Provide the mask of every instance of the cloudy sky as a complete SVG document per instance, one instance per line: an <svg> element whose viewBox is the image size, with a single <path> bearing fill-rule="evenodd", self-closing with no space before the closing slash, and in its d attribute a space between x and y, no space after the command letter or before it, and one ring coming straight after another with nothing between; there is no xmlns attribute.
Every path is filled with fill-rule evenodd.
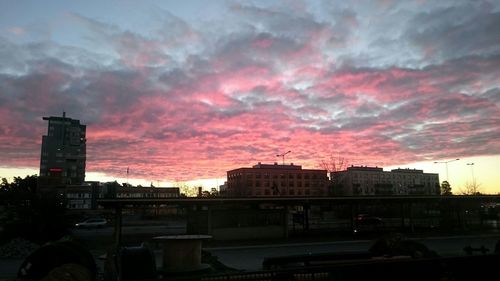
<svg viewBox="0 0 500 281"><path fill-rule="evenodd" d="M486 192L500 192L498 172L500 165L500 2L494 1L218 1L0 1L0 170L5 176L38 170L41 138L48 128L42 116L59 116L64 112L87 125L87 178L125 178L126 167L130 167L130 177L137 180L170 182L206 179L223 179L227 170L262 162L282 161L275 155L290 150L286 160L312 169L331 154L347 157L350 164L390 167L412 167L440 173L441 180L446 179L445 165L432 163L457 158L462 160L449 164L451 183L458 187L475 174ZM468 162L476 163L473 172Z"/></svg>

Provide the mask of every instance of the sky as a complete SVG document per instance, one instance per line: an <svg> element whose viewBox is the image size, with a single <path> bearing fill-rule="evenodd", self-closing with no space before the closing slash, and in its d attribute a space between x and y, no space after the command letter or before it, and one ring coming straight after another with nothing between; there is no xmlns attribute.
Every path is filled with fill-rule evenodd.
<svg viewBox="0 0 500 281"><path fill-rule="evenodd" d="M38 173L41 140L48 127L42 116L61 116L63 112L87 125L87 180L125 180L128 166L130 182L163 185L186 182L209 188L223 183L228 170L263 163L282 162L276 155L291 150L284 160L310 168L318 168L320 162L332 155L344 157L351 164L389 168L405 167L438 173L441 181L448 178L455 191L475 177L484 193L500 193L500 1L293 1L0 1L0 178Z"/></svg>

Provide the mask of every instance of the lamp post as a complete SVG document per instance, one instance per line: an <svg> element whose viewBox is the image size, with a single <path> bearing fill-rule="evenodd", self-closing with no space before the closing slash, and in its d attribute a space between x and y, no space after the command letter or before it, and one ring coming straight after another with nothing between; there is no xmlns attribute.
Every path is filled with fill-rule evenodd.
<svg viewBox="0 0 500 281"><path fill-rule="evenodd" d="M448 163L453 162L461 159L458 158L456 159L445 161L435 161L434 164L444 163L446 168L446 180L449 184L448 171Z"/></svg>
<svg viewBox="0 0 500 281"><path fill-rule="evenodd" d="M290 149L289 151L286 152L281 154L277 154L276 156L278 157L282 157L283 161L283 165L285 165L285 155L289 153L291 153Z"/></svg>
<svg viewBox="0 0 500 281"><path fill-rule="evenodd" d="M474 173L473 169L474 163L469 163L465 164L471 167L471 174L472 178L471 182L474 182Z"/></svg>

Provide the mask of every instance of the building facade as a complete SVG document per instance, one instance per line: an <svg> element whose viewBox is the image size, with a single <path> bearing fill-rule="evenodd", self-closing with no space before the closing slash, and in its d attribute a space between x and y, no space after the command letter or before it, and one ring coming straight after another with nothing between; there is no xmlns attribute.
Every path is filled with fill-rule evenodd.
<svg viewBox="0 0 500 281"><path fill-rule="evenodd" d="M175 198L180 198L180 192L179 188L173 187L164 188L160 187L156 188L157 187L121 187L116 189L116 199L122 198L129 199L135 198L150 199Z"/></svg>
<svg viewBox="0 0 500 281"><path fill-rule="evenodd" d="M288 165L270 164L263 164L259 163L251 168L243 168L227 171L227 185L226 196L235 197L258 196L325 196L329 195L328 190L329 183L326 170L304 169L301 166L292 164Z"/></svg>
<svg viewBox="0 0 500 281"><path fill-rule="evenodd" d="M82 184L85 179L86 151L86 126L81 124L79 120L68 118L67 118L64 112L62 117L43 117L43 120L48 121L48 133L42 137L42 142L40 164L40 177L60 178L63 184L70 184L75 185Z"/></svg>
<svg viewBox="0 0 500 281"><path fill-rule="evenodd" d="M97 200L102 199L156 199L179 198L180 194L179 188L173 187L124 187L114 183L85 182L83 185L68 185L63 188L58 189L58 192L65 197L66 203L66 207L69 209L98 209Z"/></svg>
<svg viewBox="0 0 500 281"><path fill-rule="evenodd" d="M383 171L383 169L378 167L358 166L350 166L346 170L331 173L331 178L333 182L334 195L351 196L372 196L377 195L381 196L392 195L440 195L439 180L439 175L434 173L424 173L423 170L407 169L394 169L390 171Z"/></svg>
<svg viewBox="0 0 500 281"><path fill-rule="evenodd" d="M101 189L100 183L96 182L87 182L81 185L68 185L64 190L66 202L66 207L69 209L98 209L97 201L100 197Z"/></svg>

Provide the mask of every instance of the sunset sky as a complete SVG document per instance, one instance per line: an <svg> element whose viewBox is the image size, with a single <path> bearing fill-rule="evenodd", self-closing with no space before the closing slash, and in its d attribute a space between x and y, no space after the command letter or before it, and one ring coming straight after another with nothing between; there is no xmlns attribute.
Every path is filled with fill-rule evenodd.
<svg viewBox="0 0 500 281"><path fill-rule="evenodd" d="M282 162L276 155L291 150L285 161L317 169L319 162L333 154L348 158L349 164L377 166L386 168L409 167L440 174L440 180L446 180L445 164L439 162L461 158L448 164L448 177L455 192L474 176L485 193L500 193L500 1L181 1L0 1L0 178L38 173L41 140L48 127L42 116L61 116L63 112L87 125L87 180L125 180L128 166L130 182L166 185L188 181L208 188L223 183L227 170L262 163Z"/></svg>

